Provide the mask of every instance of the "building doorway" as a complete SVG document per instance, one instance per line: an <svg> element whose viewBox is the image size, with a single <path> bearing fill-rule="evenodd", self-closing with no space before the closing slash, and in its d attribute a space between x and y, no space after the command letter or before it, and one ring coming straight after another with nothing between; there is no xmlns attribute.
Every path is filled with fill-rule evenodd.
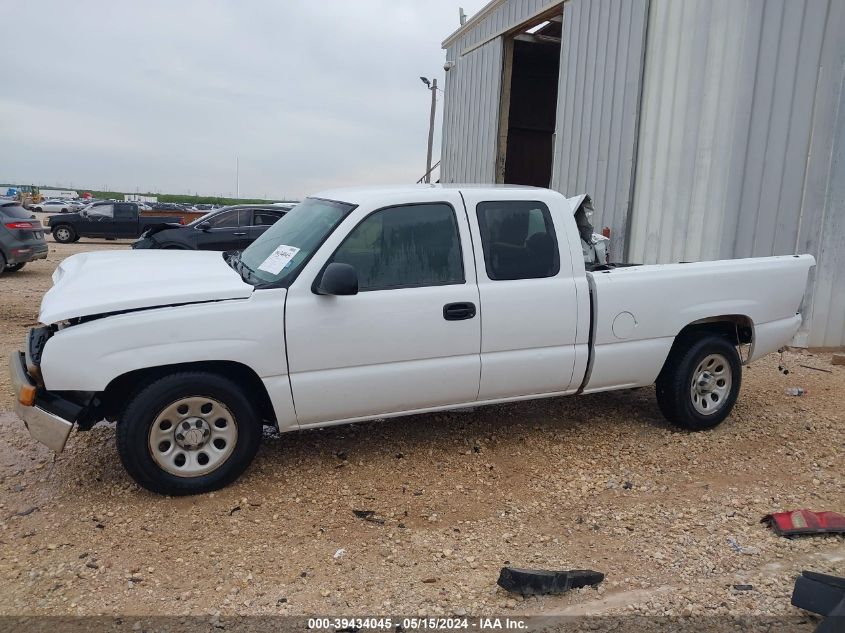
<svg viewBox="0 0 845 633"><path fill-rule="evenodd" d="M541 17L504 39L503 70L496 171L496 182L549 187L552 173L561 46L562 12L558 6L554 15Z"/></svg>

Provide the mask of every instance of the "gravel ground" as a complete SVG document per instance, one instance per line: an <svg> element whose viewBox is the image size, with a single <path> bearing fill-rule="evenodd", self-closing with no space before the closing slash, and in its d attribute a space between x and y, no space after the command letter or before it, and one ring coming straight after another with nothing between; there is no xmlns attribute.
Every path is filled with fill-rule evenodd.
<svg viewBox="0 0 845 633"><path fill-rule="evenodd" d="M676 431L660 418L652 388L514 404L282 435L268 433L254 464L238 482L223 491L190 498L160 498L138 488L121 469L110 425L71 436L66 451L53 462L51 452L33 442L11 409L6 367L0 375L0 561L0 614L193 614L207 616L243 614L549 614L794 615L789 599L794 578L805 568L845 576L845 537L831 536L787 540L775 536L758 521L769 512L805 507L845 512L845 430L840 397L845 393L845 367L831 367L829 355L790 352L783 357L790 375L779 374L775 355L745 369L741 396L732 416L714 431L695 434ZM0 350L5 356L20 345L27 328L36 322L38 303L59 260L76 251L122 247L121 243L85 241L67 246L52 244L49 259L0 278ZM591 568L608 574L598 589L582 589L560 596L523 598L505 593L495 585L501 565L554 569ZM804 398L784 395L790 385L810 389ZM373 510L377 522L357 518L352 510ZM800 363L832 370L828 373L801 368Z"/></svg>

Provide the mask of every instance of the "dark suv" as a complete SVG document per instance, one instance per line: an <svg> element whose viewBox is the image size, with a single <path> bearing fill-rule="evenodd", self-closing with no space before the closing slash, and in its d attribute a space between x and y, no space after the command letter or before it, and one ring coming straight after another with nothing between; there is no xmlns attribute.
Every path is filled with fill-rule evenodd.
<svg viewBox="0 0 845 633"><path fill-rule="evenodd" d="M19 270L28 262L38 259L43 259L47 257L48 249L41 224L30 211L26 210L19 202L0 202L0 275L6 272L15 272Z"/></svg>

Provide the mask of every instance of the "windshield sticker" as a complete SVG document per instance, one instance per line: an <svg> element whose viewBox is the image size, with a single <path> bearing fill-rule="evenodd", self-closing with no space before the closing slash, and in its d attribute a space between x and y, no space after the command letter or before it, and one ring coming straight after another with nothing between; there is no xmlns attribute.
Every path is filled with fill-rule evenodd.
<svg viewBox="0 0 845 633"><path fill-rule="evenodd" d="M275 275L280 273L290 262L300 250L299 248L285 245L280 245L259 265L258 269Z"/></svg>

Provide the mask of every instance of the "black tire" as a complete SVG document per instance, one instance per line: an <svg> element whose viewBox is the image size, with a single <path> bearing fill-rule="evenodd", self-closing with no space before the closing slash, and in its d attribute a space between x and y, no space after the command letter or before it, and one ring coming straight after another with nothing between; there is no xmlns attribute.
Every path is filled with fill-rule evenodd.
<svg viewBox="0 0 845 633"><path fill-rule="evenodd" d="M0 253L0 277L5 272L6 268L6 261L7 261L5 256L1 251Z"/></svg>
<svg viewBox="0 0 845 633"><path fill-rule="evenodd" d="M51 227L51 231L54 241L65 244L77 241L79 238L72 226L65 224L60 224Z"/></svg>
<svg viewBox="0 0 845 633"><path fill-rule="evenodd" d="M155 493L177 496L204 493L224 487L239 477L251 463L257 451L262 433L262 423L244 392L235 382L218 374L198 371L174 373L157 379L135 393L117 423L117 447L123 465L132 478L141 486ZM180 399L207 399L216 401L215 405L222 404L235 426L236 436L232 452L209 472L196 475L178 476L164 469L152 454L155 439L153 424L168 409L176 406ZM196 461L210 445L207 440L204 448L188 449L178 446L174 434L172 449L174 453L182 452L188 455L188 462ZM177 435L183 420L195 420L195 416L174 421L173 432ZM218 416L212 412L209 417Z"/></svg>
<svg viewBox="0 0 845 633"><path fill-rule="evenodd" d="M659 408L668 421L684 429L695 431L713 428L719 424L730 414L740 391L742 366L737 349L730 341L723 337L710 334L705 334L695 337L686 337L676 342L656 382L656 394ZM715 359L712 364L713 373L709 373L697 383L705 389L703 396L693 382L694 377L702 378L702 371L708 371L702 364L714 358L723 358L726 362L720 373L723 392L717 394L719 380L715 371L724 364ZM712 381L713 391L706 392L706 385Z"/></svg>
<svg viewBox="0 0 845 633"><path fill-rule="evenodd" d="M25 263L16 263L18 264L7 265L6 264L4 268L5 272L10 273L16 272L22 269L25 265Z"/></svg>

